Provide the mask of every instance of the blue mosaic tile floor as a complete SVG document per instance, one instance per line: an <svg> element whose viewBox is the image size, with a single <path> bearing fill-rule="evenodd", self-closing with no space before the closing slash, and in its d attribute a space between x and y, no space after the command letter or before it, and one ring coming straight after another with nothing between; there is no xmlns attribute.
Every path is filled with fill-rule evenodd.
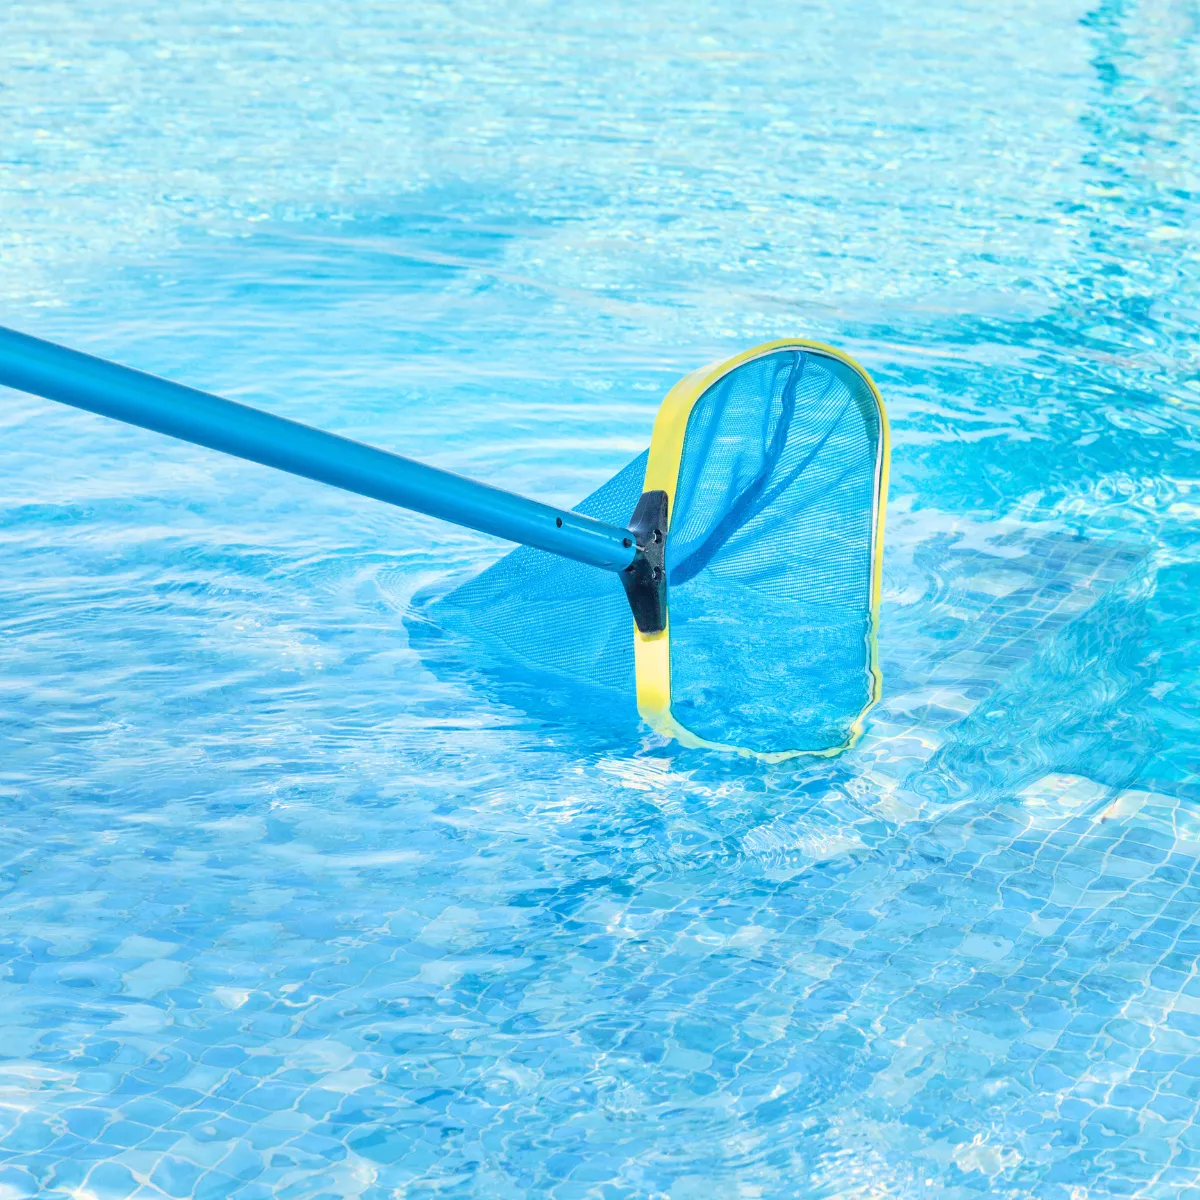
<svg viewBox="0 0 1200 1200"><path fill-rule="evenodd" d="M0 1198L713 1200L1184 1197L1200 1193L1196 852L1200 844L1196 526L1200 148L1195 14L1180 4L812 5L758 12L731 4L481 4L180 1L18 0L0 8L0 321L560 504L574 504L645 448L659 398L686 370L773 337L807 336L842 346L866 364L886 397L895 434L881 638L886 692L861 746L841 759L767 767L668 747L624 713L537 711L423 659L407 636L411 597L487 567L505 548L486 539L4 391L0 411Z"/></svg>

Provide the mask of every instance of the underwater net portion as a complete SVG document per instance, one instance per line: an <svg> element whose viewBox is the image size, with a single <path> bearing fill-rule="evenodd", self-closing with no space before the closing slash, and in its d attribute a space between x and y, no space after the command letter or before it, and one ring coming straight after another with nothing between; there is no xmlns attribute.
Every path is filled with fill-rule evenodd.
<svg viewBox="0 0 1200 1200"><path fill-rule="evenodd" d="M687 422L666 550L669 588L671 715L697 738L769 754L790 750L830 753L850 742L863 713L878 696L874 662L873 590L883 449L883 418L866 378L848 364L814 350L784 349L750 360L717 380L696 400Z"/></svg>
<svg viewBox="0 0 1200 1200"><path fill-rule="evenodd" d="M632 712L636 693L631 613L618 575L523 545L454 591L429 605L424 615L443 628L468 639L496 665L502 663L508 674L521 673L528 682L597 692L591 700L616 700ZM642 490L647 458L645 451L573 510L623 527L628 521Z"/></svg>

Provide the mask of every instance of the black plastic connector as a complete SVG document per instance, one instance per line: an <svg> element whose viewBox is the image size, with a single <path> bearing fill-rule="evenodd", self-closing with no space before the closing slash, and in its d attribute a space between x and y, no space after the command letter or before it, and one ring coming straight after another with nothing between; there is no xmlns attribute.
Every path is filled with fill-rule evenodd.
<svg viewBox="0 0 1200 1200"><path fill-rule="evenodd" d="M632 562L619 573L638 629L644 633L656 633L665 630L667 621L667 585L665 565L665 546L668 524L668 499L665 490L645 491L639 499L628 527L636 542L637 552Z"/></svg>

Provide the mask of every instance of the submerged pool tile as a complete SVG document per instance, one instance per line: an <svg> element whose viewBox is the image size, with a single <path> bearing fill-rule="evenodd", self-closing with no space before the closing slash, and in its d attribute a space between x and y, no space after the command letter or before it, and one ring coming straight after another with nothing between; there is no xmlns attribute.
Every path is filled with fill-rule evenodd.
<svg viewBox="0 0 1200 1200"><path fill-rule="evenodd" d="M1177 397L1189 280L1187 197L1163 197L1149 169L1188 172L1187 31L1133 7L1091 19L1053 5L1005 13L917 6L889 13L883 58L825 53L878 13L679 11L505 10L503 38L468 9L281 7L233 32L184 0L142 38L122 5L6 9L0 51L12 68L9 278L72 288L36 320L131 362L263 402L565 503L642 445L657 397L691 360L816 321L857 340L893 406L897 440L882 631L885 695L860 749L832 763L735 764L528 713L418 661L401 621L415 586L488 560L492 547L293 483L7 395L4 605L8 680L5 823L4 1031L0 1094L21 1106L2 1184L58 1196L535 1197L1038 1196L1182 1196L1197 1188L1192 1010L1198 954L1188 679L1167 644L1189 615L1165 604L1187 558L1190 419ZM183 203L204 247L170 259L104 253L104 285L77 268L67 241L163 236ZM680 152L669 181L643 143L652 125ZM830 154L855 104L873 128ZM681 27L699 38L700 58L661 53ZM111 282L118 260L146 262L154 280ZM875 195L884 171L896 200L883 238ZM743 137L764 96L779 110ZM173 178L208 155L222 170Z"/></svg>

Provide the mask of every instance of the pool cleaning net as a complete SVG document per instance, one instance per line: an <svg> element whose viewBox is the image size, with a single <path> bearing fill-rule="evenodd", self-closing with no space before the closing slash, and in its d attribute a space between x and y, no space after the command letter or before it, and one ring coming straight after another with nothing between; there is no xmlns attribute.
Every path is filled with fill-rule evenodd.
<svg viewBox="0 0 1200 1200"><path fill-rule="evenodd" d="M882 499L886 468L886 427L877 393L860 369L832 352L799 345L770 350L682 381L663 404L649 453L641 455L577 507L578 512L626 525L643 488L660 487L669 494L667 655L669 703L656 714L645 704L655 637L637 634L617 576L523 547L429 607L429 618L466 637L494 667L570 694L580 706L633 706L640 690L643 716L662 731L692 744L718 745L764 755L837 752L852 741L879 689L874 647Z"/></svg>

